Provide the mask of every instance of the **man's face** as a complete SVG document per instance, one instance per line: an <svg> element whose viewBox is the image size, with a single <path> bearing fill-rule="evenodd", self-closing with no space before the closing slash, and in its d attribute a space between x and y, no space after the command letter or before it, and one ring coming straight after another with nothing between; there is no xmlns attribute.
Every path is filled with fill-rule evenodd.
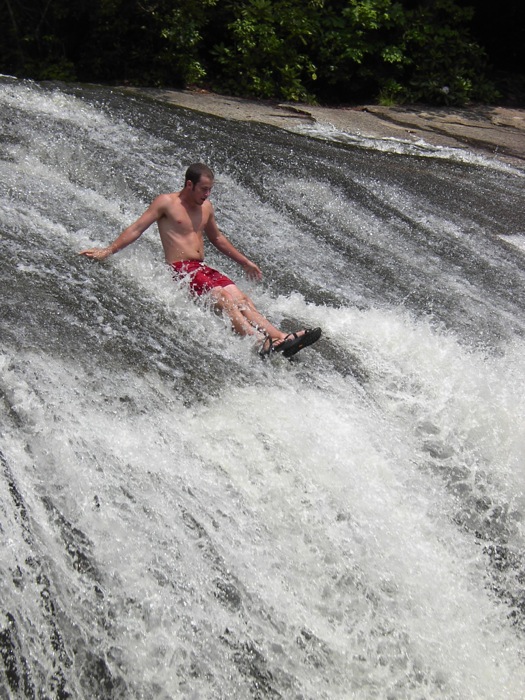
<svg viewBox="0 0 525 700"><path fill-rule="evenodd" d="M190 182L192 188L192 192L193 198L196 204L201 205L207 200L211 193L212 188L214 183L212 179L206 176L201 176L201 177L198 183L194 185Z"/></svg>

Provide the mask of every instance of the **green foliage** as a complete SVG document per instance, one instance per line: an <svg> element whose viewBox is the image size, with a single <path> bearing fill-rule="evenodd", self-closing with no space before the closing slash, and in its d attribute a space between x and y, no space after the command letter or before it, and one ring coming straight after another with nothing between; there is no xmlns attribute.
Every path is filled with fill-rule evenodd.
<svg viewBox="0 0 525 700"><path fill-rule="evenodd" d="M197 4L191 0L96 0L93 5L90 49L82 57L82 75L95 75L96 79L115 80L153 85L170 85L180 87L201 80L206 74L200 62L202 32L209 20L209 12L218 0L202 0Z"/></svg>
<svg viewBox="0 0 525 700"><path fill-rule="evenodd" d="M28 3L21 3L14 0L0 0L0 22L3 31L0 46L0 70L24 77L33 77L39 79L49 79L72 80L76 78L74 61L67 55L67 42L64 36L64 18L67 11L65 2L38 0ZM81 1L77 10L81 17L83 10ZM73 38L74 32L69 35Z"/></svg>
<svg viewBox="0 0 525 700"><path fill-rule="evenodd" d="M313 49L319 66L319 79L322 86L320 95L327 100L350 101L378 92L379 87L389 78L396 65L404 62L404 47L401 42L403 24L405 15L401 3L390 0L348 0L344 2L326 2Z"/></svg>
<svg viewBox="0 0 525 700"><path fill-rule="evenodd" d="M473 40L468 29L473 13L472 8L457 6L453 0L437 0L408 12L403 39L405 50L405 66L402 76L402 85L395 90L396 99L415 102L426 101L434 104L455 105L462 105L471 100L488 101L495 99L497 93L485 77L486 63L485 53ZM388 94L388 86L384 86L383 95Z"/></svg>
<svg viewBox="0 0 525 700"><path fill-rule="evenodd" d="M385 103L416 101L456 105L472 100L491 101L496 95L485 75L485 54L471 37L472 11L459 0L253 0L125 0L36 0L27 2L0 0L0 21L4 30L0 51L0 71L38 79L83 80L183 87L194 84L210 85L220 91L243 96L340 103L379 99Z"/></svg>
<svg viewBox="0 0 525 700"><path fill-rule="evenodd" d="M229 16L226 25L224 40L214 48L213 54L218 66L218 79L220 86L235 94L256 96L265 98L278 97L290 100L311 100L314 96L305 88L305 78L315 82L316 69L308 54L308 44L316 26L316 12L323 4L318 0L282 0L278 3L273 0L243 0L226 3Z"/></svg>
<svg viewBox="0 0 525 700"><path fill-rule="evenodd" d="M219 0L200 0L199 4L191 0L180 0L174 8L172 2L168 2L165 9L156 11L155 16L160 36L164 40L160 55L161 62L185 84L194 84L205 78L206 72L200 57L203 41L203 33L209 21L210 13Z"/></svg>

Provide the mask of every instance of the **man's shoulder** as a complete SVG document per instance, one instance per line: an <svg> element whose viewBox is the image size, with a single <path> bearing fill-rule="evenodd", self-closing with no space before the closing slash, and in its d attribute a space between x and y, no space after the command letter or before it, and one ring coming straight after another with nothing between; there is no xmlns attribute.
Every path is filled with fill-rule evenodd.
<svg viewBox="0 0 525 700"><path fill-rule="evenodd" d="M164 212L177 206L180 202L179 193L165 193L157 196L153 201L151 207L163 212Z"/></svg>
<svg viewBox="0 0 525 700"><path fill-rule="evenodd" d="M172 193L164 193L157 195L153 201L162 204L169 204L174 203L180 200L180 192L174 192Z"/></svg>

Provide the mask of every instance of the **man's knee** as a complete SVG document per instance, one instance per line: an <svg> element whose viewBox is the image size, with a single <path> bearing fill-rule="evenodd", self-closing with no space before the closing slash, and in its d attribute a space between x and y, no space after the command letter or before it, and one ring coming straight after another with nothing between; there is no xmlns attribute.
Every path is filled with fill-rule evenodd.
<svg viewBox="0 0 525 700"><path fill-rule="evenodd" d="M255 307L248 296L234 285L230 285L227 287L218 287L211 290L211 293L214 299L216 308L222 311L231 312L239 311L242 314L255 311Z"/></svg>
<svg viewBox="0 0 525 700"><path fill-rule="evenodd" d="M236 296L229 291L229 287L227 288L220 287L216 287L209 291L211 295L214 300L216 306L221 309L225 308L226 309L236 305Z"/></svg>

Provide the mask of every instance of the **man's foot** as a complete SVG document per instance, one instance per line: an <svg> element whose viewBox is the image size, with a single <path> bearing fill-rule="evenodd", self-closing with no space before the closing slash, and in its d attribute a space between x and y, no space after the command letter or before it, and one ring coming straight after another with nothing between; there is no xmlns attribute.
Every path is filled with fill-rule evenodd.
<svg viewBox="0 0 525 700"><path fill-rule="evenodd" d="M275 351L274 344L280 341L274 341L271 337L267 336L264 340L261 347L259 351L259 356L264 359L270 355Z"/></svg>
<svg viewBox="0 0 525 700"><path fill-rule="evenodd" d="M264 342L259 354L263 357L267 357L275 352L282 352L283 356L288 358L294 355L302 349L311 345L321 338L322 332L321 328L306 329L288 334L283 340L274 340L268 337Z"/></svg>

